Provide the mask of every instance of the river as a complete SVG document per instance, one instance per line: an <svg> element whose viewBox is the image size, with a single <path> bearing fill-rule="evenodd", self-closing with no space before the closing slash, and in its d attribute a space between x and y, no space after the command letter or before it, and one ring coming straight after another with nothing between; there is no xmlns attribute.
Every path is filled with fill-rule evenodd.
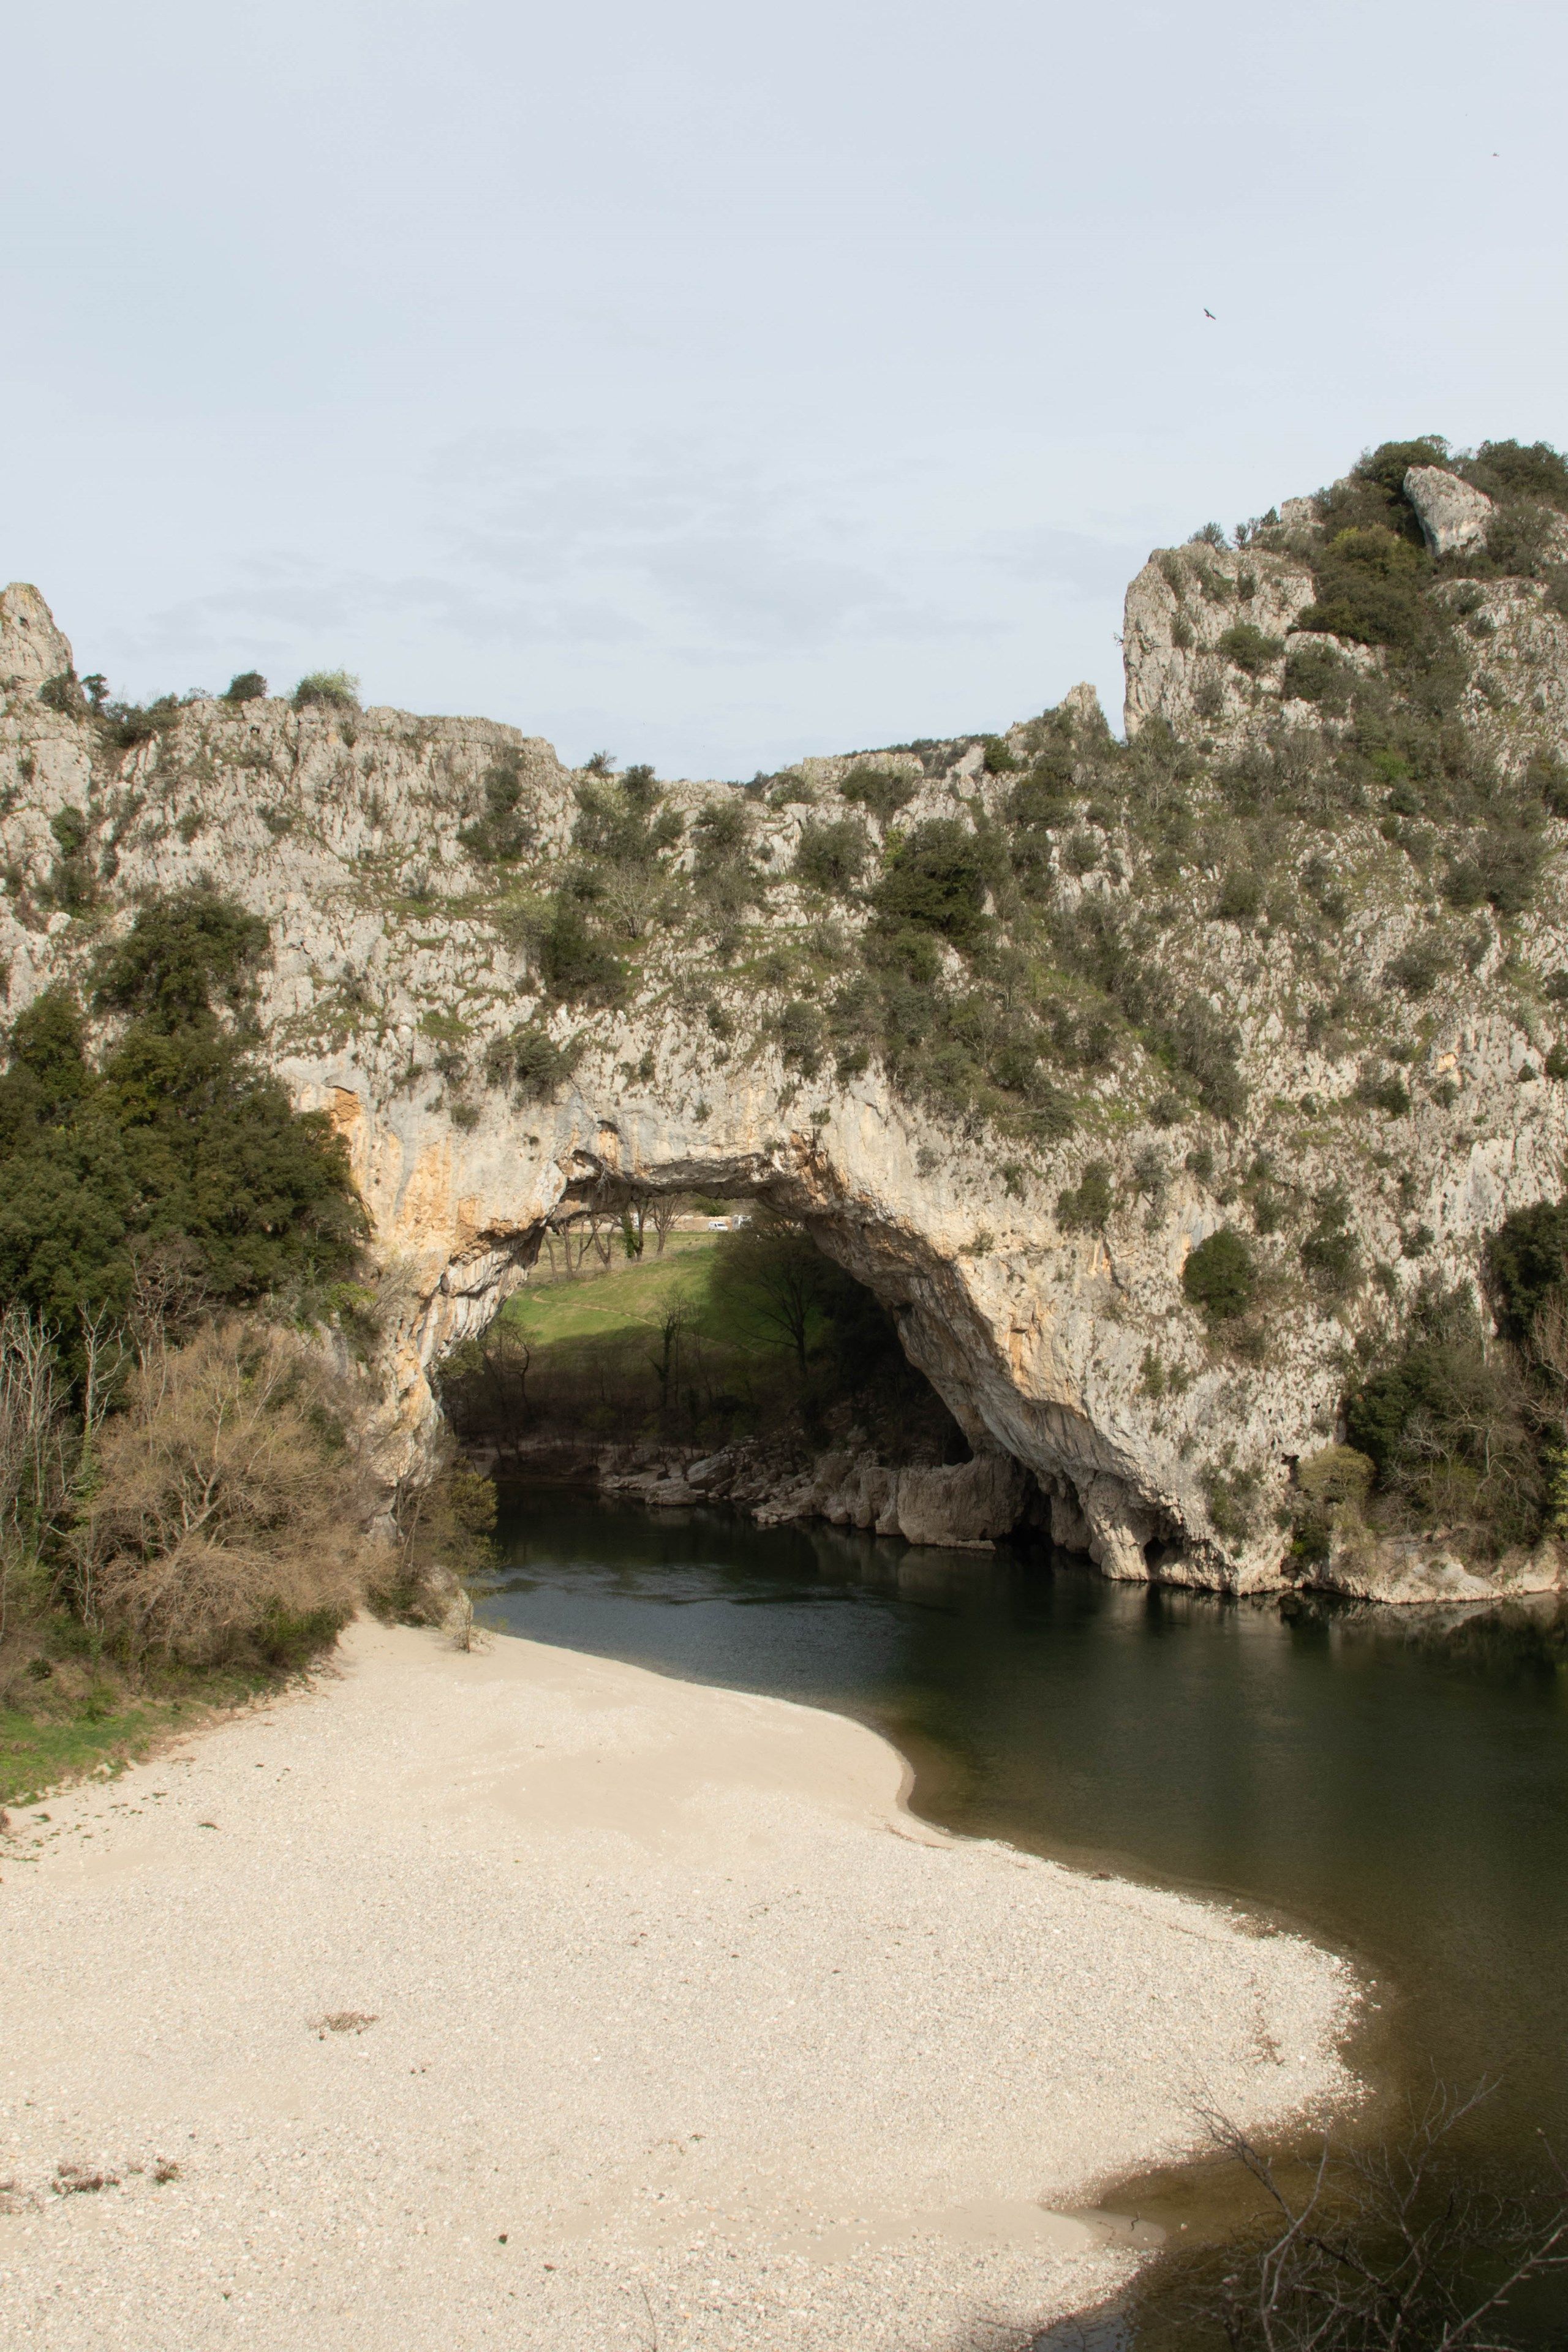
<svg viewBox="0 0 1568 2352"><path fill-rule="evenodd" d="M1568 2151L1568 1611L1518 1608L1477 1618L1294 1601L1242 1601L1110 1583L1062 1556L973 1556L931 1551L818 1526L762 1530L720 1508L653 1513L545 1488L503 1500L500 1572L477 1602L481 1623L683 1676L833 1707L880 1729L914 1765L914 1809L949 1828L998 1837L1074 1864L1243 1903L1351 1954L1371 1987L1352 2055L1385 2103L1438 2075L1458 2085L1497 2079L1477 2130L1486 2154L1520 2180L1539 2177L1541 2133ZM1218 2177L1202 2165L1131 2186L1140 2211L1165 2222L1215 2212Z"/></svg>

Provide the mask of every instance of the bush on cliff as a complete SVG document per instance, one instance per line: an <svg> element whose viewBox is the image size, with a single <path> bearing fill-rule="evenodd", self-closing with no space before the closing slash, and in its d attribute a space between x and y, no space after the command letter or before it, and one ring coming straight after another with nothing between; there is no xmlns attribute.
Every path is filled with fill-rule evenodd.
<svg viewBox="0 0 1568 2352"><path fill-rule="evenodd" d="M1385 1357L1350 1391L1344 1408L1349 1443L1376 1466L1376 1486L1368 1510L1373 1524L1393 1531L1445 1529L1466 1549L1485 1556L1537 1539L1550 1490L1553 1418L1545 1388L1532 1378L1529 1358L1489 1338L1472 1290L1427 1283L1418 1294L1401 1335Z"/></svg>
<svg viewBox="0 0 1568 2352"><path fill-rule="evenodd" d="M1317 600L1300 615L1297 625L1303 630L1324 632L1373 646L1404 649L1413 648L1428 625L1428 609L1421 589L1431 564L1423 549L1383 525L1343 530L1333 538L1315 565Z"/></svg>
<svg viewBox="0 0 1568 2352"><path fill-rule="evenodd" d="M882 874L871 895L880 923L889 931L907 927L933 933L962 948L974 944L984 926L986 892L994 877L995 860L989 843L955 819L931 819L890 842Z"/></svg>
<svg viewBox="0 0 1568 2352"><path fill-rule="evenodd" d="M299 681L290 698L292 708L298 712L315 708L339 711L353 711L359 709L360 679L344 669L309 673Z"/></svg>
<svg viewBox="0 0 1568 2352"><path fill-rule="evenodd" d="M481 780L485 808L478 818L458 831L459 844L482 864L494 865L515 861L533 846L538 837L538 824L531 807L525 803L517 755L504 756L491 764Z"/></svg>
<svg viewBox="0 0 1568 2352"><path fill-rule="evenodd" d="M1228 1227L1221 1227L1190 1253L1182 1270L1183 1290L1188 1300L1214 1321L1229 1321L1247 1314L1255 1300L1258 1284L1257 1265L1252 1251L1243 1236Z"/></svg>
<svg viewBox="0 0 1568 2352"><path fill-rule="evenodd" d="M847 818L829 824L809 822L803 827L794 863L794 877L806 887L832 896L848 896L861 877L870 854L870 843L864 824L856 819Z"/></svg>
<svg viewBox="0 0 1568 2352"><path fill-rule="evenodd" d="M840 786L841 796L849 803L866 806L884 825L913 799L922 779L904 770L888 770L860 761L847 772Z"/></svg>
<svg viewBox="0 0 1568 2352"><path fill-rule="evenodd" d="M1217 641L1217 649L1226 660L1250 676L1258 676L1284 653L1283 641L1268 635L1252 624L1243 622L1235 625L1223 633Z"/></svg>

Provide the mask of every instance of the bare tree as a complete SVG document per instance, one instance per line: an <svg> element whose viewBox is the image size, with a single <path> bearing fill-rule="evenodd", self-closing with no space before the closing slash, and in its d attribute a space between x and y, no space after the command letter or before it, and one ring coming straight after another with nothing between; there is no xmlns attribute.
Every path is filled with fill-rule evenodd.
<svg viewBox="0 0 1568 2352"><path fill-rule="evenodd" d="M690 1296L686 1290L670 1290L651 1324L656 1344L648 1354L658 1384L660 1413L667 1412L673 1385L678 1381L682 1340L692 1318L693 1307Z"/></svg>
<svg viewBox="0 0 1568 2352"><path fill-rule="evenodd" d="M46 1542L59 1522L69 1498L76 1448L68 1407L68 1389L60 1373L51 1335L44 1320L26 1308L12 1307L0 1315L0 1640L5 1635L18 1589L30 1581Z"/></svg>
<svg viewBox="0 0 1568 2352"><path fill-rule="evenodd" d="M681 1207L681 1195L668 1192L659 1192L651 1196L647 1205L648 1219L652 1223L656 1237L656 1255L663 1255L667 1240Z"/></svg>
<svg viewBox="0 0 1568 2352"><path fill-rule="evenodd" d="M555 1271L555 1242L560 1242L563 1256L563 1270L568 1277L574 1277L580 1271L595 1239L595 1226L590 1221L591 1214L574 1205L548 1220L543 1230L552 1275Z"/></svg>
<svg viewBox="0 0 1568 2352"><path fill-rule="evenodd" d="M1555 2164L1550 2189L1537 2199L1509 2195L1486 2184L1457 2144L1463 2126L1488 2095L1487 2087L1465 2095L1439 2084L1423 2106L1413 2110L1397 2142L1366 2149L1337 2149L1327 2138L1302 2189L1288 2187L1278 2167L1222 2116L1206 2117L1213 2141L1249 2172L1264 2198L1264 2220L1240 2262L1232 2244L1210 2259L1211 2276L1200 2276L1186 2316L1238 2352L1512 2352L1521 2339L1504 2330L1507 2305L1531 2282L1568 2269L1568 2179Z"/></svg>
<svg viewBox="0 0 1568 2352"><path fill-rule="evenodd" d="M825 1262L805 1233L783 1219L756 1223L729 1241L715 1262L710 1286L716 1292L722 1289L756 1322L793 1352L801 1377L806 1374L808 1343L824 1289Z"/></svg>
<svg viewBox="0 0 1568 2352"><path fill-rule="evenodd" d="M499 1318L485 1336L480 1359L480 1412L499 1445L509 1445L514 1454L530 1418L527 1386L533 1353L515 1324Z"/></svg>
<svg viewBox="0 0 1568 2352"><path fill-rule="evenodd" d="M132 1278L124 1321L127 1334L142 1370L170 1344L180 1345L191 1335L205 1306L207 1294L205 1266L199 1250L183 1236L175 1236L137 1246L133 1251Z"/></svg>

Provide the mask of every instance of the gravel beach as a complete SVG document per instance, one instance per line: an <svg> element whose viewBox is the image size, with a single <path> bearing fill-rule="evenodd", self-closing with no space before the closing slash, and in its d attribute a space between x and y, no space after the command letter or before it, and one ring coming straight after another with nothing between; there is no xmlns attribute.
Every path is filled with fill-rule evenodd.
<svg viewBox="0 0 1568 2352"><path fill-rule="evenodd" d="M0 2342L65 2352L195 2352L229 2344L307 2352L451 2352L489 2346L564 2352L936 2352L1019 2344L1047 2319L1110 2294L1133 2258L1089 2224L1060 2215L1111 2177L1192 2147L1204 2102L1258 2128L1353 2087L1335 2052L1354 1990L1337 1958L1193 1901L1078 1874L995 1843L951 1840L903 1811L901 1759L876 1735L838 1717L503 1636L462 1654L429 1633L363 1622L309 1689L216 1727L142 1768L16 1813L0 1847Z"/></svg>

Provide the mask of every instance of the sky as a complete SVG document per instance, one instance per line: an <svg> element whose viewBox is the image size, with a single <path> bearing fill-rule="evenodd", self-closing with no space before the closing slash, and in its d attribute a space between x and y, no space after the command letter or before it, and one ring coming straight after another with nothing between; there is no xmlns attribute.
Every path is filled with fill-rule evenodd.
<svg viewBox="0 0 1568 2352"><path fill-rule="evenodd" d="M1424 433L1568 442L1567 8L1562 0L1315 0L1311 7L793 0L789 8L515 0L271 0L265 8L59 1L6 12L0 257L0 577L34 580L89 669L133 699L262 669L280 692L309 668L348 667L368 701L507 719L579 761L599 748L674 776L751 776L806 754L1006 726L1089 677L1120 725L1121 593L1149 551L1333 479L1371 443Z"/></svg>

